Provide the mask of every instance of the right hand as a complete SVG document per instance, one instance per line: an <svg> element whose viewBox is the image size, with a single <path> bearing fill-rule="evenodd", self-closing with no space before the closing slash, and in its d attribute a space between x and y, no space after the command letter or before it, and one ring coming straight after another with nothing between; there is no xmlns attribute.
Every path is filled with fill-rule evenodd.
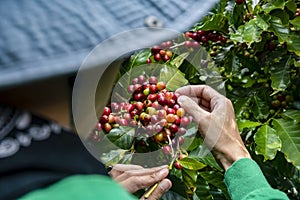
<svg viewBox="0 0 300 200"><path fill-rule="evenodd" d="M169 172L167 165L158 167L148 168L143 168L142 166L129 164L117 164L112 167L112 170L108 173L112 178L123 186L129 193L133 193L141 189L148 188L155 184L159 182L158 186L154 190L147 199L150 200L154 200L159 199L171 188L172 184L170 180L166 178ZM146 193L140 199L144 199Z"/></svg>
<svg viewBox="0 0 300 200"><path fill-rule="evenodd" d="M239 133L237 124L235 118L234 110L231 101L210 87L205 85L194 85L192 86L185 86L176 90L176 94L179 95L178 101L181 106L192 116L194 121L198 124L199 131L204 139L205 144L212 152L212 153L221 166L226 170L237 160L241 158L251 158L249 153L244 145Z"/></svg>

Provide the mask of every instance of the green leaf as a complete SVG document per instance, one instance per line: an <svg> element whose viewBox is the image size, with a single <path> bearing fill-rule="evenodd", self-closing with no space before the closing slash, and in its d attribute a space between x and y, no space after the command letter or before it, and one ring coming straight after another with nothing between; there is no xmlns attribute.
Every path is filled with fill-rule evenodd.
<svg viewBox="0 0 300 200"><path fill-rule="evenodd" d="M268 13L275 9L283 9L285 5L285 0L271 0L271 1L263 5L262 8L264 11L264 12Z"/></svg>
<svg viewBox="0 0 300 200"><path fill-rule="evenodd" d="M219 171L222 172L223 170L216 161L214 157L211 155L207 155L203 157L200 156L198 152L197 158L196 156L195 158L193 154L192 156L192 151L189 155L189 157L196 159L201 162L213 168L214 168ZM199 151L200 153L200 150Z"/></svg>
<svg viewBox="0 0 300 200"><path fill-rule="evenodd" d="M282 114L283 117L289 119L293 120L297 123L300 123L300 111L298 110L288 110Z"/></svg>
<svg viewBox="0 0 300 200"><path fill-rule="evenodd" d="M243 5L239 5L235 4L233 11L234 12L229 12L231 13L230 20L230 24L233 24L235 28L237 28L242 24L244 20L244 16L246 12L246 10L245 10Z"/></svg>
<svg viewBox="0 0 300 200"><path fill-rule="evenodd" d="M273 119L273 122L274 128L279 136L281 140L282 144L281 150L286 156L288 161L292 163L296 168L300 169L300 124L296 124L293 120L281 119Z"/></svg>
<svg viewBox="0 0 300 200"><path fill-rule="evenodd" d="M262 125L262 123L258 122L256 122L248 120L237 120L237 123L240 131L241 131L245 128L252 128Z"/></svg>
<svg viewBox="0 0 300 200"><path fill-rule="evenodd" d="M266 22L265 20L265 16L261 17L260 15L257 15L255 19L253 19L253 20L258 27L264 31L268 30L268 29L270 25L267 20Z"/></svg>
<svg viewBox="0 0 300 200"><path fill-rule="evenodd" d="M185 187L186 193L188 197L192 197L194 193L196 190L197 173L197 171L193 170L189 170L184 168L180 171L182 171L182 176Z"/></svg>
<svg viewBox="0 0 300 200"><path fill-rule="evenodd" d="M289 35L289 37L287 43L287 47L288 51L293 52L298 56L300 56L300 34L293 32Z"/></svg>
<svg viewBox="0 0 300 200"><path fill-rule="evenodd" d="M110 131L106 136L112 143L119 147L123 149L129 149L131 146L134 138L135 132L135 128L130 127L120 126L119 128L115 128Z"/></svg>
<svg viewBox="0 0 300 200"><path fill-rule="evenodd" d="M271 20L268 22L270 22L270 26L272 30L273 30L275 35L278 37L278 41L281 43L283 43L287 41L289 36L290 31L288 27L284 26L280 18L272 16Z"/></svg>
<svg viewBox="0 0 300 200"><path fill-rule="evenodd" d="M271 74L270 78L272 82L271 85L274 90L283 91L285 90L290 82L289 69L289 64L291 57L289 56L285 56L284 58L279 61L281 62L272 65L270 69L270 74Z"/></svg>
<svg viewBox="0 0 300 200"><path fill-rule="evenodd" d="M264 100L261 96L257 95L258 96L253 96L252 101L253 105L252 103L252 111L256 119L259 119L257 120L263 119L267 117L269 113L269 106L267 102L265 101Z"/></svg>
<svg viewBox="0 0 300 200"><path fill-rule="evenodd" d="M288 0L286 4L286 7L293 13L295 13L297 8L297 6L295 2L295 0Z"/></svg>
<svg viewBox="0 0 300 200"><path fill-rule="evenodd" d="M203 178L199 176L197 180L197 188L195 194L196 195L198 199L203 200L213 200L213 196L210 193L210 188L207 182Z"/></svg>
<svg viewBox="0 0 300 200"><path fill-rule="evenodd" d="M229 195L227 191L227 188L224 182L224 177L222 173L213 171L202 171L204 172L199 172L199 175L210 184L211 184L216 187L222 190L222 191L228 200L229 198L230 200Z"/></svg>
<svg viewBox="0 0 300 200"><path fill-rule="evenodd" d="M292 20L290 20L290 23L294 26L295 30L300 30L300 17L297 17Z"/></svg>
<svg viewBox="0 0 300 200"><path fill-rule="evenodd" d="M145 64L147 60L151 55L151 49L146 49L139 51L131 57L134 59L131 59L130 65L130 69L134 67L138 66L142 64Z"/></svg>
<svg viewBox="0 0 300 200"><path fill-rule="evenodd" d="M118 150L111 150L111 151L107 153L103 153L101 157L101 161L107 166L118 163L120 163L120 162L125 156L126 154L127 156L128 152L127 150L120 149L116 149Z"/></svg>
<svg viewBox="0 0 300 200"><path fill-rule="evenodd" d="M187 157L179 160L178 161L182 166L183 168L191 170L199 170L205 167L206 167L206 165L200 162L195 159Z"/></svg>
<svg viewBox="0 0 300 200"><path fill-rule="evenodd" d="M254 136L254 139L257 146L256 145L255 150L256 154L260 154L264 156L264 160L271 160L275 158L277 151L280 151L281 147L281 141L279 137L274 129L267 125L264 125L258 129Z"/></svg>
<svg viewBox="0 0 300 200"><path fill-rule="evenodd" d="M275 17L280 18L283 24L283 25L287 26L289 22L289 16L286 11L278 9L274 10L269 14L273 17Z"/></svg>
<svg viewBox="0 0 300 200"><path fill-rule="evenodd" d="M230 38L235 42L245 42L249 45L253 43L253 42L257 42L261 41L261 36L262 30L258 27L253 19L243 25L241 25L235 33L231 34L231 36Z"/></svg>
<svg viewBox="0 0 300 200"><path fill-rule="evenodd" d="M191 53L187 52L185 52L179 55L174 59L171 61L170 60L170 64L176 67L177 68L179 68L183 62L189 55Z"/></svg>
<svg viewBox="0 0 300 200"><path fill-rule="evenodd" d="M228 20L224 15L220 14L214 14L210 19L206 21L202 24L197 27L198 30L202 29L203 30L213 30L223 32L225 34L226 34L229 26L228 24Z"/></svg>
<svg viewBox="0 0 300 200"><path fill-rule="evenodd" d="M186 80L184 75L181 71L176 68L164 66L161 70L159 78L160 81L164 81L166 84L166 89L170 91L174 91L180 87L185 85L188 84L188 80Z"/></svg>

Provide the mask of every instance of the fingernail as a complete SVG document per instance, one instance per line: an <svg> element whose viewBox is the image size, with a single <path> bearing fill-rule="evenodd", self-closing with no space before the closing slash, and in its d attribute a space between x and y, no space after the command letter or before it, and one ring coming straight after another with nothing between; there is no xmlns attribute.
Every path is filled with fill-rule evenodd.
<svg viewBox="0 0 300 200"><path fill-rule="evenodd" d="M158 172L158 176L162 178L166 176L167 175L169 170L166 168L162 169L162 170Z"/></svg>
<svg viewBox="0 0 300 200"><path fill-rule="evenodd" d="M161 187L162 190L166 191L170 189L170 185L168 181L162 180L164 181L160 182L159 187Z"/></svg>
<svg viewBox="0 0 300 200"><path fill-rule="evenodd" d="M183 102L185 101L189 98L187 96L181 95L183 96L179 96L178 100L177 100L179 104L185 103Z"/></svg>

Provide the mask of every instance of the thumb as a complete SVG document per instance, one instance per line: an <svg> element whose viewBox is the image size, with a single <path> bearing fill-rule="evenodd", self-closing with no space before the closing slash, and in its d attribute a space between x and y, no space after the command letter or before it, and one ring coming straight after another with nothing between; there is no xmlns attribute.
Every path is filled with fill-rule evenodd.
<svg viewBox="0 0 300 200"><path fill-rule="evenodd" d="M154 200L162 199L161 198L172 186L172 184L170 180L168 179L163 179L158 185L155 189L150 195L150 196L146 198L145 195L148 191L141 197L141 199Z"/></svg>
<svg viewBox="0 0 300 200"><path fill-rule="evenodd" d="M199 126L202 124L203 120L209 113L203 109L193 100L187 96L183 95L182 95L178 97L178 100L177 100L181 107L183 107L188 114L190 114L193 118L193 119L197 124Z"/></svg>

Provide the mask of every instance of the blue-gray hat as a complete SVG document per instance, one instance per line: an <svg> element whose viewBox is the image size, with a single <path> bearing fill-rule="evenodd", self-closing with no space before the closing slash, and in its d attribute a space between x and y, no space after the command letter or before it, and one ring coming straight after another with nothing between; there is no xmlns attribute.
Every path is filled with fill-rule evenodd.
<svg viewBox="0 0 300 200"><path fill-rule="evenodd" d="M130 0L53 0L49 1L35 0L1 0L0 6L0 88L4 88L35 80L62 75L75 73L89 52L98 44L113 35L118 33L136 28L146 27L150 28L168 28L179 32L183 32L189 29L205 15L212 7L215 4L216 0ZM148 38L145 34L145 40L149 41L153 44L156 44L158 38ZM133 41L126 40L128 43Z"/></svg>

